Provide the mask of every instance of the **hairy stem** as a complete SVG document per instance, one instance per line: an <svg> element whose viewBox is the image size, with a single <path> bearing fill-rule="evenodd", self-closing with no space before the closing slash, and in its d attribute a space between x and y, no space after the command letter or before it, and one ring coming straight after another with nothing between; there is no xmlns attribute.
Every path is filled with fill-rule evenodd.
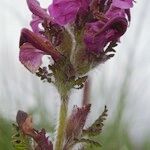
<svg viewBox="0 0 150 150"><path fill-rule="evenodd" d="M58 124L56 132L55 148L55 150L62 150L63 148L63 144L65 136L65 132L67 120L67 116L68 104L68 95L65 91L65 93L62 93L61 96L61 101L59 115L58 120Z"/></svg>
<svg viewBox="0 0 150 150"><path fill-rule="evenodd" d="M90 90L90 80L89 79L85 82L83 94L82 106L84 106L90 103L88 102L90 101L89 98L90 92L89 94Z"/></svg>

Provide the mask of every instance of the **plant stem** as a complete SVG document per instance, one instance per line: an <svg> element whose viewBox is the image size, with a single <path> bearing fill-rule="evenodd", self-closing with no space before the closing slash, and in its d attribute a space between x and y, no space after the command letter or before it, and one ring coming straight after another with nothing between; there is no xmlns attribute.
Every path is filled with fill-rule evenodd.
<svg viewBox="0 0 150 150"><path fill-rule="evenodd" d="M89 99L90 85L90 80L89 79L85 82L83 94L82 106L84 106L90 103L88 102L90 101Z"/></svg>
<svg viewBox="0 0 150 150"><path fill-rule="evenodd" d="M66 92L61 94L60 92L61 98L60 110L59 113L58 124L56 132L56 137L55 146L55 150L62 150L63 148L63 144L65 136L65 131L67 122L67 118L68 102L68 95Z"/></svg>

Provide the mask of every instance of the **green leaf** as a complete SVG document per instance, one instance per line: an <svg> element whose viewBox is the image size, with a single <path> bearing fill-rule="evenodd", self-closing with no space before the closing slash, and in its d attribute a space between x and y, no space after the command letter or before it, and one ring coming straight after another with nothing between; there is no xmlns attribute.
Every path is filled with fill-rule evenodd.
<svg viewBox="0 0 150 150"><path fill-rule="evenodd" d="M102 129L102 128L104 125L104 120L106 120L106 118L108 115L107 114L108 110L106 106L105 105L104 111L102 113L94 123L87 129L83 130L83 135L94 136L99 135L101 133Z"/></svg>
<svg viewBox="0 0 150 150"><path fill-rule="evenodd" d="M74 81L74 88L79 89L81 89L84 85L84 84L88 77L86 76L82 76L84 77L80 77ZM77 87L76 88L76 86L77 86Z"/></svg>
<svg viewBox="0 0 150 150"><path fill-rule="evenodd" d="M31 139L22 133L17 125L13 124L13 131L14 133L12 137L12 143L15 150L32 150L31 145Z"/></svg>
<svg viewBox="0 0 150 150"><path fill-rule="evenodd" d="M99 142L95 141L96 140L81 138L83 139L76 139L76 143L82 143L91 144L89 145L93 146L101 147L101 144Z"/></svg>

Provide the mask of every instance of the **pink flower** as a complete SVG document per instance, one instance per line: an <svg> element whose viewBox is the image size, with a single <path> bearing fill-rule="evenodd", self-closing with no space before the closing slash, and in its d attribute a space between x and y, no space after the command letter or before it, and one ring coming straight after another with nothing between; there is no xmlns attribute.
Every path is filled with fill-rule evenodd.
<svg viewBox="0 0 150 150"><path fill-rule="evenodd" d="M51 16L53 17L54 21L60 25L65 25L69 23L73 23L71 22L75 21L76 16L80 8L85 9L87 9L88 5L88 0L53 0L53 2L49 7L49 11Z"/></svg>
<svg viewBox="0 0 150 150"><path fill-rule="evenodd" d="M103 51L106 45L110 43L111 42L118 41L121 36L125 33L128 25L128 21L130 21L130 9L133 5L133 0L113 0L106 12L104 12L104 16L105 20L101 20L93 22L88 23L86 24L84 40L86 47L87 50L91 52L98 53Z"/></svg>
<svg viewBox="0 0 150 150"><path fill-rule="evenodd" d="M39 26L39 24L43 23L45 21L48 23L52 22L52 20L49 14L48 14L46 9L41 8L40 3L36 0L27 0L28 7L32 13L32 19L30 23L31 27L33 31L34 32L38 34L40 34L40 30L41 32L42 30Z"/></svg>
<svg viewBox="0 0 150 150"><path fill-rule="evenodd" d="M110 20L106 23L99 21L94 22L86 24L85 34L84 39L84 41L86 45L86 49L91 52L98 53L103 51L106 45L110 42L116 41L125 33L128 24L126 19L122 17L116 17Z"/></svg>
<svg viewBox="0 0 150 150"><path fill-rule="evenodd" d="M113 0L112 3L113 6L123 9L131 9L129 8L133 7L133 0Z"/></svg>
<svg viewBox="0 0 150 150"><path fill-rule="evenodd" d="M22 64L29 70L33 73L37 71L42 63L42 59L43 55L50 55L56 62L61 56L61 54L55 49L50 41L43 37L25 28L23 29L22 30L20 40L20 50L19 59Z"/></svg>

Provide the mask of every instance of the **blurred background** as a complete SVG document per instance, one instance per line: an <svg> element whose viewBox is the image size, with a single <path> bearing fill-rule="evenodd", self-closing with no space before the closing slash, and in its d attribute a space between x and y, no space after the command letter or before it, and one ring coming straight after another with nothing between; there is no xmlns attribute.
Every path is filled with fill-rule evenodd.
<svg viewBox="0 0 150 150"><path fill-rule="evenodd" d="M150 33L149 29L150 23L150 1L148 0L137 1L132 10L132 17L130 27L117 48L117 52L115 56L103 65L101 65L92 71L89 76L90 80L90 103L92 103L92 109L87 122L87 126L91 124L100 114L103 110L105 105L107 105L109 111L107 120L105 122L105 126L102 133L98 138L102 144L102 150L150 150L150 71L150 52L149 48L150 40ZM51 133L55 128L59 103L59 96L54 86L50 85L47 83L42 83L37 77L33 75L20 64L18 57L19 50L18 46L20 31L24 26L29 28L29 22L31 18L31 14L27 7L25 0L0 0L0 61L0 150L12 150L11 140L12 132L12 123L15 122L15 117L18 110L23 110L33 114L34 121L37 128L44 128ZM83 90L74 90L71 96L70 106L69 108L71 112L73 105L81 105ZM43 7L47 7L51 0L41 0L40 2ZM98 150L100 148L90 147L87 149ZM54 138L53 133L50 137Z"/></svg>

